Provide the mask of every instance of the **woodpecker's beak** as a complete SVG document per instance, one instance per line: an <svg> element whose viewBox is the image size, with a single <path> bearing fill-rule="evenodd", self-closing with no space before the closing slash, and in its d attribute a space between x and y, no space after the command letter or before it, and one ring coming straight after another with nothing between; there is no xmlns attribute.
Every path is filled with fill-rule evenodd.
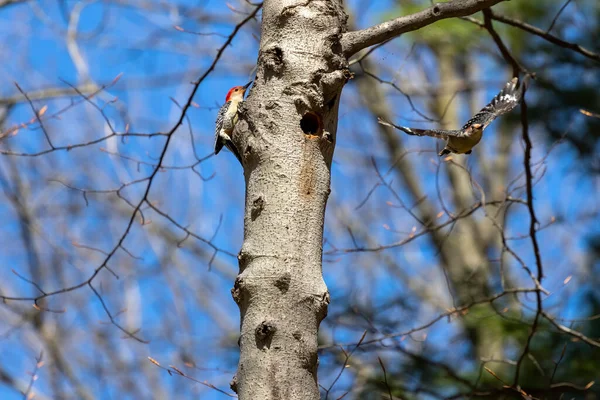
<svg viewBox="0 0 600 400"><path fill-rule="evenodd" d="M252 83L252 81L248 82L245 86L244 84L243 88L245 91Z"/></svg>

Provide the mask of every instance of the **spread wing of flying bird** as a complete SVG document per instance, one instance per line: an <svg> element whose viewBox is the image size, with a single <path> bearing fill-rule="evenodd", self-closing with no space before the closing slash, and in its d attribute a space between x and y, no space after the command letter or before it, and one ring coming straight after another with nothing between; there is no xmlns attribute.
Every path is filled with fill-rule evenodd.
<svg viewBox="0 0 600 400"><path fill-rule="evenodd" d="M451 153L466 154L470 154L472 149L481 139L483 131L491 122L499 116L509 112L519 104L522 98L528 82L529 76L528 74L521 83L516 77L506 83L502 89L489 103L470 119L467 122L460 130L450 130L422 129L400 126L387 122L381 119L378 120L380 124L393 127L404 132L409 135L434 137L440 139L447 140L446 146L440 153L440 155Z"/></svg>

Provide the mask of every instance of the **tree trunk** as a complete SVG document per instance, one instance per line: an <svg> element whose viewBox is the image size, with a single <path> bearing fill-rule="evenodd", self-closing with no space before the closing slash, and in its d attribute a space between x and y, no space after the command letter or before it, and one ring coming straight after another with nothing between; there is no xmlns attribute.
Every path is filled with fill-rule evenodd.
<svg viewBox="0 0 600 400"><path fill-rule="evenodd" d="M242 154L246 181L245 228L244 243L239 255L240 273L231 292L241 313L240 360L232 385L241 400L253 399L318 399L317 370L317 336L319 324L327 314L329 294L322 277L322 244L325 209L330 189L330 170L336 134L338 108L341 91L349 75L340 41L346 21L341 0L313 1L265 0L256 79L247 100L242 104L233 140Z"/></svg>

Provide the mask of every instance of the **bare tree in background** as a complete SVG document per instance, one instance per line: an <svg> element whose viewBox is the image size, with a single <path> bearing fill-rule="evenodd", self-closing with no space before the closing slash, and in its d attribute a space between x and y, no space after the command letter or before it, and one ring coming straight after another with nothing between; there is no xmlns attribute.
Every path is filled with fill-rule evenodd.
<svg viewBox="0 0 600 400"><path fill-rule="evenodd" d="M534 187L544 179L554 147L534 153L528 99L520 109L521 148L513 124L500 125L494 138L487 134L470 159L460 156L432 159L430 150L409 150L401 133L375 123L378 117L391 121L412 114L426 122L456 128L464 117L484 104L475 93L475 77L490 78L476 66L485 55L521 76L543 67L523 53L515 56L496 25L515 27L550 45L558 53L576 54L583 67L597 72L598 52L560 38L552 32L568 2L542 15L553 22L545 31L499 10L502 0L464 0L420 6L420 10L364 29L349 29L348 10L341 0L268 1L230 6L236 19L228 33L195 30L191 25L218 24L230 18L201 8L120 2L105 7L96 32L77 31L87 2L55 10L66 26L52 24L54 15L32 2L33 13L66 37L66 49L80 82L64 80L59 88L34 89L19 81L11 94L0 99L2 169L0 183L25 260L8 269L20 285L1 283L6 328L0 335L10 338L15 331L27 331L38 345L31 360L33 377L51 361L49 381L38 398L97 398L129 396L136 398L183 398L197 394L236 397L223 387L222 376L234 375L230 388L242 399L393 398L551 398L570 393L595 395L588 368L577 365L579 346L565 356L569 339L598 352L600 344L582 320L566 321L552 312L553 300L545 282L567 284L571 278L550 274L542 256L553 248L540 242L540 235L557 221L535 203ZM232 194L242 195L228 180L242 184L232 157L221 156L216 161L227 168L207 168L210 137L198 143L197 125L211 132L206 120L192 121L194 110L215 109L198 103L204 88L234 47L230 65L255 44L233 42L248 25L255 27L262 12L255 83L241 109L233 139L242 156L245 185L244 240L238 255L232 243ZM121 75L97 84L92 78L95 68L79 45L113 26L109 10L127 13L157 13L142 41L128 42L125 51L135 53L148 48L194 57L207 38L220 38L217 54L182 72L165 71L137 81ZM452 18L490 40L472 43L489 54L468 54L460 63L446 36L456 28L437 28L442 36L420 39L420 53L434 60L437 82L422 76L416 93L406 93L402 59L391 56L378 64L370 59L392 39ZM145 112L134 118L135 103L126 104L110 93L120 85L147 90L185 79L193 81L184 94L171 95L171 123L153 121L153 104L140 103ZM237 257L240 269L231 292L241 314L237 373L208 347L189 308L203 308L203 321L226 349L233 349L235 328L223 302L223 284L235 279L231 263ZM340 187L340 193L356 186L358 195L336 195L325 241L324 226L336 143L339 162L356 179ZM34 382L15 378L15 370L2 365L0 381L28 398L35 388ZM98 325L86 310L111 322L86 335L68 324L69 302L86 327ZM332 297L322 276L323 255L336 276L329 322L319 331ZM343 87L354 79L347 108L360 110L362 119L337 127L345 119ZM92 122L59 134L77 109ZM388 105L383 87L407 100L401 113ZM583 224L597 216L597 203L586 212L567 215ZM184 40L171 47L161 40L173 34L199 38L192 45ZM70 354L91 341L94 353L75 361ZM188 379L189 385L169 384L161 369ZM98 389L90 375L119 382L108 389ZM161 17L186 14L187 22L166 24ZM464 340L472 350L447 351L455 340ZM206 205L197 198L205 189L218 200ZM542 87L556 91L551 78L537 75ZM410 247L421 238L429 238L429 250ZM198 259L211 270L203 280L197 271ZM444 321L457 322L449 329L428 333ZM103 172L106 155L120 163ZM324 364L321 380L316 379L320 350ZM572 374L559 375L564 357ZM593 122L595 112L584 110L579 116ZM418 110L426 97L430 117ZM385 235L371 224L383 220ZM36 135L19 143L24 131ZM0 8L24 6L5 1ZM358 3L355 10L361 14L368 6ZM504 76L488 86L494 91ZM454 99L465 92L468 101ZM197 377L210 370L209 379ZM63 225L55 219L69 216Z"/></svg>

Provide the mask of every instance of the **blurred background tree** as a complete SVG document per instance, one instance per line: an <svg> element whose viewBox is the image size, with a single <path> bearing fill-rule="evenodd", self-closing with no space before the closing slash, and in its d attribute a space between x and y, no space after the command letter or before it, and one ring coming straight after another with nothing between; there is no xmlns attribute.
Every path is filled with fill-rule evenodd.
<svg viewBox="0 0 600 400"><path fill-rule="evenodd" d="M599 398L600 328L598 193L600 110L599 6L595 0L530 2L524 0L501 3L493 8L492 25L514 58L537 76L527 93L527 120L531 139L536 233L543 269L541 309L529 271L536 272L536 258L529 229L522 120L517 110L493 124L471 156L436 157L441 141L411 137L377 123L377 117L411 126L457 128L484 105L511 76L511 68L486 28L481 12L468 18L442 21L353 56L350 63L355 76L346 87L342 99L324 244L324 272L332 300L321 334L319 377L323 398L406 399L453 398ZM228 87L246 82L253 76L260 32L260 12L249 2L170 3L146 1L29 2L0 0L0 186L2 225L0 296L27 299L82 284L79 288L33 301L5 300L0 308L0 399L57 399L226 398L237 361L238 311L228 292L237 274L237 255L242 239L244 179L231 153L212 158L213 122ZM430 7L430 1L354 1L346 2L352 30ZM241 27L199 90L156 174L150 193L145 193L170 129L178 118L192 85L215 62L215 55L237 27ZM568 47L549 37L576 44L588 53ZM137 214L132 212L145 194L150 197ZM110 253L110 262L87 284ZM170 375L147 358L165 367L175 366ZM177 371L202 383L183 379ZM526 29L539 28L541 37Z"/></svg>

